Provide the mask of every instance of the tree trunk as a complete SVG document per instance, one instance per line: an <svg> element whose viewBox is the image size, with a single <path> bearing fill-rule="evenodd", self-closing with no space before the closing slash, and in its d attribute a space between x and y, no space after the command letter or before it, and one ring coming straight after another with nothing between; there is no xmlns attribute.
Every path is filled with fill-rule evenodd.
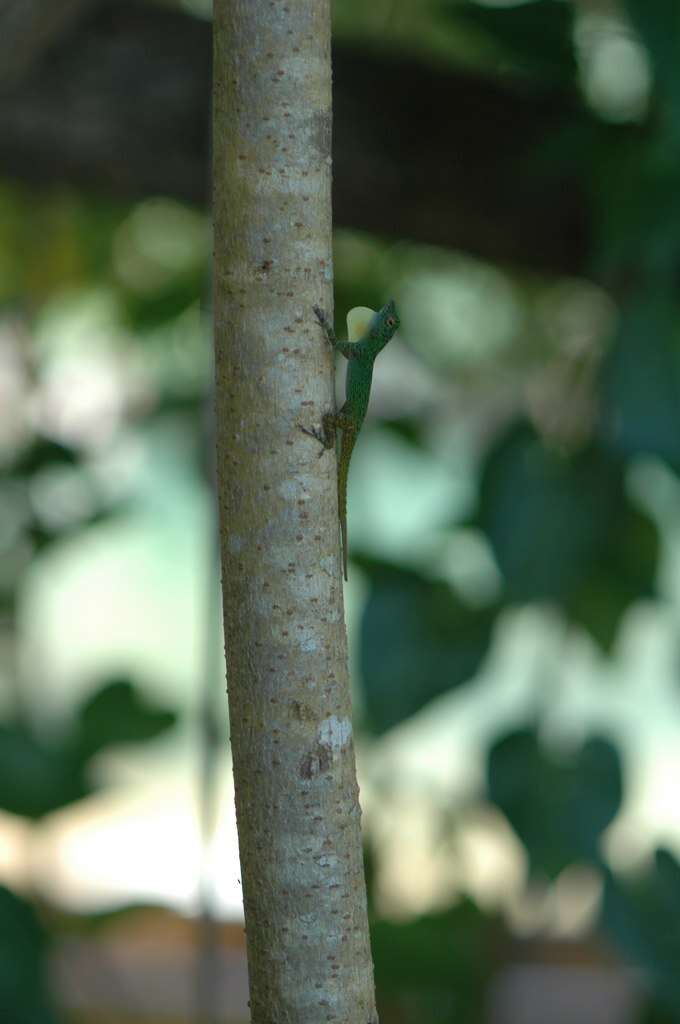
<svg viewBox="0 0 680 1024"><path fill-rule="evenodd" d="M330 0L215 0L214 129L215 321L218 473L228 688L253 1024L372 1024L376 1021L354 757L341 575L334 458L298 429L300 424L313 427L332 406L332 355L311 312L315 303L331 310L332 296L330 131L331 127Z"/></svg>

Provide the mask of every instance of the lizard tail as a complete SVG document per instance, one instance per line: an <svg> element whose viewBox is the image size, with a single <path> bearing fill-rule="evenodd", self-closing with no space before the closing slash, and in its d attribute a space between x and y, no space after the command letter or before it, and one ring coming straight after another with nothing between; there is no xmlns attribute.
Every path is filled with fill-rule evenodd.
<svg viewBox="0 0 680 1024"><path fill-rule="evenodd" d="M342 545L343 576L346 582L348 578L348 550L347 527L347 484L349 465L351 456L355 441L355 432L343 428L338 465L338 506Z"/></svg>
<svg viewBox="0 0 680 1024"><path fill-rule="evenodd" d="M344 580L348 582L348 546L347 535L346 512L341 517L340 522L342 538L342 550L343 570Z"/></svg>

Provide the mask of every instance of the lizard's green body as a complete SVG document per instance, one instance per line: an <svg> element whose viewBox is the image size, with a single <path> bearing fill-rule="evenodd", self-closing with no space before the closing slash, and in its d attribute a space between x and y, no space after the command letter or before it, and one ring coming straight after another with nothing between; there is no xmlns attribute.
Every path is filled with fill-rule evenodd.
<svg viewBox="0 0 680 1024"><path fill-rule="evenodd" d="M330 344L348 360L346 383L346 400L340 411L323 415L321 431L301 429L315 438L328 450L335 445L337 432L341 434L338 462L338 504L342 543L343 575L347 581L347 481L351 455L368 408L375 358L391 339L399 326L399 320L393 299L377 312L362 307L352 310L348 316L348 342L338 341L325 313L316 306L314 311Z"/></svg>

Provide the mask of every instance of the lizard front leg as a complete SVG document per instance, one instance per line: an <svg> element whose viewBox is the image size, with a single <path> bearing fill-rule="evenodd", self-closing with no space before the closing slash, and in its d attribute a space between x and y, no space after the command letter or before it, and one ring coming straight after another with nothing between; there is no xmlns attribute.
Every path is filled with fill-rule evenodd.
<svg viewBox="0 0 680 1024"><path fill-rule="evenodd" d="M327 340L335 350L340 352L345 358L349 359L358 357L359 353L358 348L349 342L339 341L336 336L333 327L324 311L319 306L314 306L313 309L317 319L324 332Z"/></svg>
<svg viewBox="0 0 680 1024"><path fill-rule="evenodd" d="M332 325L329 320L325 311L318 306L314 305L313 310L319 323L323 329L329 343L334 347L337 345L337 339Z"/></svg>
<svg viewBox="0 0 680 1024"><path fill-rule="evenodd" d="M343 431L351 430L353 426L350 419L347 415L344 406L338 413L327 413L323 415L322 420L321 429L311 428L307 428L301 425L298 425L301 431L317 440L323 446L318 456L321 457L325 451L335 446L336 434L338 430Z"/></svg>

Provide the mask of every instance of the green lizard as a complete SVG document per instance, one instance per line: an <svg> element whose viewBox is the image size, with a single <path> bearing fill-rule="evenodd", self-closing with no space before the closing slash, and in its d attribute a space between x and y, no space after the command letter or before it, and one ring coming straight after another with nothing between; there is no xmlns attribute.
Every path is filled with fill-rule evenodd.
<svg viewBox="0 0 680 1024"><path fill-rule="evenodd" d="M390 301L377 312L365 307L355 307L347 314L348 342L338 341L326 314L317 306L314 311L329 343L348 360L346 383L346 400L340 411L323 415L321 430L299 427L305 433L319 441L323 447L321 453L335 446L337 431L342 432L338 460L338 501L342 546L343 570L344 580L348 579L347 566L348 555L347 534L347 481L350 460L357 436L364 420L368 406L375 358L392 338L400 323L394 301Z"/></svg>

